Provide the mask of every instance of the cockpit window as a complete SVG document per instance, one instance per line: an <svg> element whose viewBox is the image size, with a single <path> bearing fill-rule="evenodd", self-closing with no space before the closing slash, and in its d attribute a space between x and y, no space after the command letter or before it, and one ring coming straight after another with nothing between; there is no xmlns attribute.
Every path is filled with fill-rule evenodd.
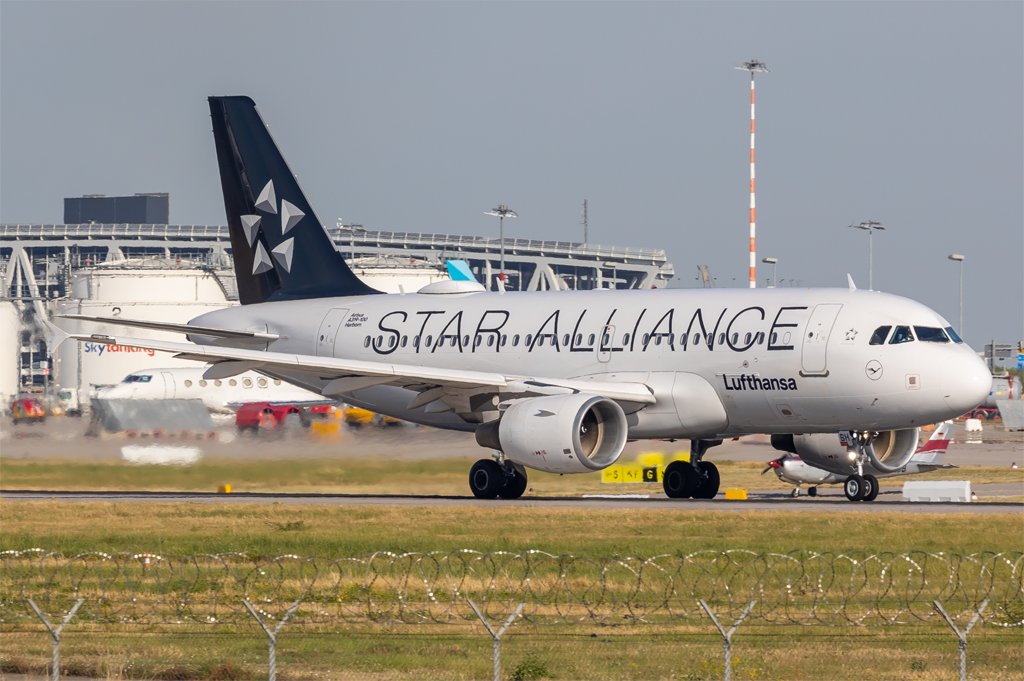
<svg viewBox="0 0 1024 681"><path fill-rule="evenodd" d="M914 330L918 340L925 342L932 342L945 343L949 342L949 340L942 328L934 327L929 327L915 326Z"/></svg>
<svg viewBox="0 0 1024 681"><path fill-rule="evenodd" d="M914 338L909 326L897 326L888 344L897 344L909 342L913 342Z"/></svg>
<svg viewBox="0 0 1024 681"><path fill-rule="evenodd" d="M951 326L944 329L949 338L955 343L963 343L962 339Z"/></svg>
<svg viewBox="0 0 1024 681"><path fill-rule="evenodd" d="M128 375L123 382L130 383L138 382L143 383L147 383L151 381L152 375Z"/></svg>
<svg viewBox="0 0 1024 681"><path fill-rule="evenodd" d="M891 329L891 325L885 325L877 328L871 337L869 344L872 345L880 345L884 343Z"/></svg>

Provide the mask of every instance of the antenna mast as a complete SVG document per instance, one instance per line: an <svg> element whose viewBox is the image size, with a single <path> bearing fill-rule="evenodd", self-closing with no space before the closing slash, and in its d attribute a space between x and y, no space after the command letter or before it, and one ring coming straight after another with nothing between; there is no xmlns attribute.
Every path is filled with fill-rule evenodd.
<svg viewBox="0 0 1024 681"><path fill-rule="evenodd" d="M762 62L752 59L735 68L739 70L744 70L750 72L750 222L749 237L750 241L749 264L749 288L756 288L756 219L755 182L756 175L755 170L755 73L762 72L768 72L767 66Z"/></svg>
<svg viewBox="0 0 1024 681"><path fill-rule="evenodd" d="M584 199L583 206L582 220L583 226L583 245L586 245L588 242L588 222L587 201L588 200Z"/></svg>

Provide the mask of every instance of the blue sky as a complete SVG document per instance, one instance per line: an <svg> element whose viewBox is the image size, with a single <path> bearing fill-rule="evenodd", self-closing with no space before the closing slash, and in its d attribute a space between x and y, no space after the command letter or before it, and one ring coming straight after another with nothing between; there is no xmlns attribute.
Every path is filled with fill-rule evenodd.
<svg viewBox="0 0 1024 681"><path fill-rule="evenodd" d="M918 299L958 323L959 272L948 253L966 254L966 337L973 345L1024 338L1024 39L1024 4L1017 2L621 2L144 2L0 2L0 222L60 222L64 196L169 191L172 222L222 224L224 219L205 96L246 93L254 98L320 216L331 225L338 217L375 229L496 235L497 223L481 213L503 201L520 213L508 236L573 240L582 238L581 203L588 199L592 243L665 248L683 286L696 286L696 265L708 264L721 286L745 286L748 230L748 76L732 67L755 56L772 70L758 79L758 256L775 256L783 284L844 286L846 272L867 286L867 238L846 225L875 218L889 229L875 237L875 288Z"/></svg>

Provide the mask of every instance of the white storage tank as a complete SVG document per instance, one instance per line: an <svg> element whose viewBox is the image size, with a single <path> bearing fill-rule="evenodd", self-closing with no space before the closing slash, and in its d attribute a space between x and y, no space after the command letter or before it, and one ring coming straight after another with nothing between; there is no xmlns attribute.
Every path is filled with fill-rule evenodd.
<svg viewBox="0 0 1024 681"><path fill-rule="evenodd" d="M51 315L72 314L183 323L202 314L236 304L228 300L216 276L211 271L187 267L175 267L172 262L161 260L131 260L79 270L72 275L72 298L52 301ZM65 388L75 388L87 398L93 386L117 384L130 372L160 367L197 366L201 363L178 359L169 354L98 342L86 343L67 341L57 351L54 362L56 384ZM61 327L74 332L127 335L132 337L184 341L184 335L126 327L120 327L62 319L54 319Z"/></svg>
<svg viewBox="0 0 1024 681"><path fill-rule="evenodd" d="M4 412L8 408L10 399L19 392L18 358L20 341L20 315L15 303L9 300L0 300L0 412Z"/></svg>

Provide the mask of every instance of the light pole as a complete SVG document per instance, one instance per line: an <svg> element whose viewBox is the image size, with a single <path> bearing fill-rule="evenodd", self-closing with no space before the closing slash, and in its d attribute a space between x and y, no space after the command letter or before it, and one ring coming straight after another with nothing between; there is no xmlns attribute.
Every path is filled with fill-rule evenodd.
<svg viewBox="0 0 1024 681"><path fill-rule="evenodd" d="M497 207L484 213L486 215L499 217L500 262L499 279L504 283L505 252L504 248L503 225L504 218L518 218L517 213L504 204L499 204Z"/></svg>
<svg viewBox="0 0 1024 681"><path fill-rule="evenodd" d="M778 259L774 257L764 257L761 262L765 264L769 264L772 265L772 286L773 288L777 287L776 268L778 261Z"/></svg>
<svg viewBox="0 0 1024 681"><path fill-rule="evenodd" d="M965 255L955 253L949 255L947 259L960 263L960 311L959 326L957 330L958 334L963 338L965 334L964 297L964 265Z"/></svg>
<svg viewBox="0 0 1024 681"><path fill-rule="evenodd" d="M853 228L867 231L869 236L869 290L873 290L873 248L872 235L875 230L883 230L887 229L878 221L865 221L858 224L849 225Z"/></svg>

